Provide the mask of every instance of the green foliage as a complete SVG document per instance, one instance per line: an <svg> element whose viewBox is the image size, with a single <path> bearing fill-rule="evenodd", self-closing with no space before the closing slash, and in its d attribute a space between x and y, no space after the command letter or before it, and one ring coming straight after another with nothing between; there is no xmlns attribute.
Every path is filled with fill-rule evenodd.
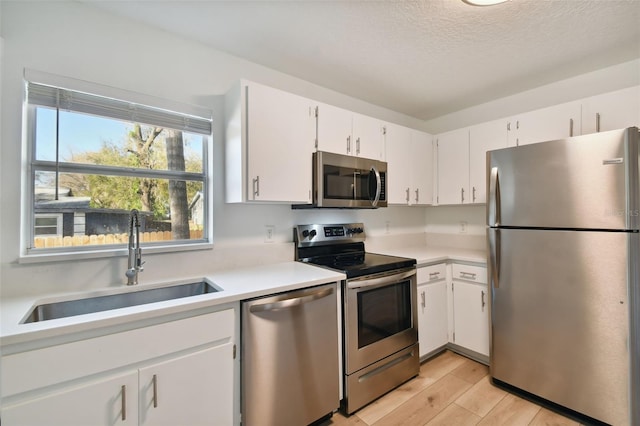
<svg viewBox="0 0 640 426"><path fill-rule="evenodd" d="M158 219L166 219L169 215L169 201L168 180L99 175L74 174L61 176L61 186L70 188L75 196L85 196L90 197L90 207L105 209L143 209L142 194L145 190L149 191L150 206L154 216ZM148 144L141 151L131 134L123 135L123 139L118 143L104 140L99 150L76 153L68 161L75 163L92 164L131 168L167 169L167 162L165 144L165 137L166 131L162 131ZM187 171L201 172L202 168L201 159L185 150L185 167ZM198 191L202 190L202 185L197 182L187 182L187 199L191 200ZM142 126L142 137L146 139L153 129Z"/></svg>

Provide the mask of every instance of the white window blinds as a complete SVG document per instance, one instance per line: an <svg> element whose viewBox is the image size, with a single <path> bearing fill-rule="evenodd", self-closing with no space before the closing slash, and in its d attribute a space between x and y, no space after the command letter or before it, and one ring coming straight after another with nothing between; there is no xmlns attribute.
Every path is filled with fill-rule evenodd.
<svg viewBox="0 0 640 426"><path fill-rule="evenodd" d="M201 117L167 110L122 100L31 82L27 82L27 100L29 104L57 108L64 110L106 117L160 127L170 128L197 134L210 135L212 131L212 122L211 117Z"/></svg>

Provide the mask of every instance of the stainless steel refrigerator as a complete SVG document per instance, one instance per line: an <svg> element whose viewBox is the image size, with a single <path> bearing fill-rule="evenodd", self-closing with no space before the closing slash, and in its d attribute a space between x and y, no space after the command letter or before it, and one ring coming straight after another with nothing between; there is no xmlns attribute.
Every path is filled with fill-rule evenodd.
<svg viewBox="0 0 640 426"><path fill-rule="evenodd" d="M490 373L494 383L531 394L597 420L614 425L640 425L640 206L639 133L636 127L487 152L487 228L491 334Z"/></svg>

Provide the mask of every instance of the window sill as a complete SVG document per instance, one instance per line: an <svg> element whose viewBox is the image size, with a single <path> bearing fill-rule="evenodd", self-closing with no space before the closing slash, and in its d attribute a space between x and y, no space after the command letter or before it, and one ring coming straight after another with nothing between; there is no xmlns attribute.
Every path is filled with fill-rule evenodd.
<svg viewBox="0 0 640 426"><path fill-rule="evenodd" d="M125 257L129 254L127 248L113 248L115 249L93 250L73 252L64 252L56 253L50 252L38 254L33 254L21 255L18 260L18 264L26 264L50 262L76 261L86 259L105 259L119 257ZM166 245L156 246L142 247L143 256L149 254L166 253L190 251L203 250L210 250L214 247L213 243L206 242L198 243L167 246Z"/></svg>

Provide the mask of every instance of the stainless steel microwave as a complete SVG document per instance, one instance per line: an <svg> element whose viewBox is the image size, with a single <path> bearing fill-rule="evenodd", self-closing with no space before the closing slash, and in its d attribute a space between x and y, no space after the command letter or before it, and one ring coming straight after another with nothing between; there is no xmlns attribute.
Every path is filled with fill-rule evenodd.
<svg viewBox="0 0 640 426"><path fill-rule="evenodd" d="M358 157L319 151L313 154L313 205L307 207L338 208L375 208L387 206L387 187L386 183L387 169L387 162Z"/></svg>

